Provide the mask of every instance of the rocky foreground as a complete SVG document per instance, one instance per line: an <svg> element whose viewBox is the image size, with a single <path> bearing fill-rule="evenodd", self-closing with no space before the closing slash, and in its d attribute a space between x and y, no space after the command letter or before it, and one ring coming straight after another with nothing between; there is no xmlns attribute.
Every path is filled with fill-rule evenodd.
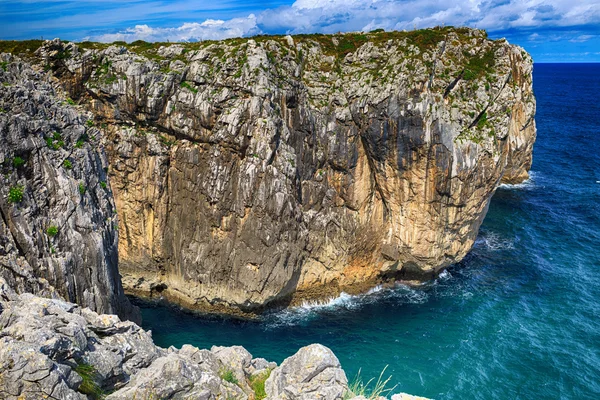
<svg viewBox="0 0 600 400"><path fill-rule="evenodd" d="M0 277L0 399L104 399L108 400L143 399L237 399L284 399L310 400L363 399L349 391L347 378L336 356L326 347L316 344L305 347L279 365L260 358L255 358L241 346L217 347L207 350L185 345L180 349L172 348L164 349L154 345L150 333L129 321L122 322L116 315L100 315L88 309L57 299L40 298L31 294L16 295ZM417 398L399 393L391 398L395 400Z"/></svg>

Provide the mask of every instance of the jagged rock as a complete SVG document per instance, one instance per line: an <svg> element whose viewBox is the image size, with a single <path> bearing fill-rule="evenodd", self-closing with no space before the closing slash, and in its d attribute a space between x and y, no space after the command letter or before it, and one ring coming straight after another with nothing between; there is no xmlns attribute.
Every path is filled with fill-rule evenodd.
<svg viewBox="0 0 600 400"><path fill-rule="evenodd" d="M15 294L0 277L0 398L8 400L49 398L64 399L89 399L84 393L94 394L91 398L104 397L108 400L159 399L252 399L256 396L247 383L252 376L273 369L265 385L268 400L296 399L315 400L339 400L348 390L346 376L336 356L327 348L321 345L311 345L303 348L283 362L280 367L263 359L255 358L242 347L213 347L210 351L187 345L166 350L154 345L150 334L132 322L122 322L116 315L100 315L88 309L61 300L41 298L30 294ZM225 374L231 370L235 375Z"/></svg>
<svg viewBox="0 0 600 400"><path fill-rule="evenodd" d="M102 187L108 179L106 174L107 160L101 142L101 133L88 123L89 115L82 110L66 104L66 99L43 74L32 69L30 65L9 57L11 61L6 70L0 69L0 171L0 274L17 293L28 292L55 298L64 298L91 308L101 313L117 313L126 318L139 319L139 313L124 296L117 268L117 230L118 224L114 201L109 186ZM77 55L77 46L54 40L44 47L42 53L49 56L62 52Z"/></svg>
<svg viewBox="0 0 600 400"><path fill-rule="evenodd" d="M318 344L313 344L300 349L296 354L284 360L280 366L272 371L270 376L265 383L265 389L269 399L278 400L331 400L342 399L347 390L347 378L337 358L330 349Z"/></svg>

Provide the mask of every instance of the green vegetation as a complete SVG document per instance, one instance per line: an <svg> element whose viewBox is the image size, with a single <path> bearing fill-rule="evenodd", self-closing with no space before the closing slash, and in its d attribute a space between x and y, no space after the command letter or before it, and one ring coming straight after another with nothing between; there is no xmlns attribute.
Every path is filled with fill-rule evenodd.
<svg viewBox="0 0 600 400"><path fill-rule="evenodd" d="M473 80L480 78L493 71L493 67L495 66L495 48L493 47L483 54L470 58L471 57L468 53L464 54L469 60L465 68L463 75L463 79L468 81Z"/></svg>
<svg viewBox="0 0 600 400"><path fill-rule="evenodd" d="M89 396L93 399L100 399L104 398L106 394L99 385L95 381L97 373L95 368L91 365L82 362L77 364L77 365L73 370L82 378L82 382L79 387L78 391Z"/></svg>
<svg viewBox="0 0 600 400"><path fill-rule="evenodd" d="M102 188L105 189L107 188L107 183L104 181L102 181L99 183Z"/></svg>
<svg viewBox="0 0 600 400"><path fill-rule="evenodd" d="M0 69L1 67L3 71L7 71L8 63L9 62L4 61L2 62L0 62Z"/></svg>
<svg viewBox="0 0 600 400"><path fill-rule="evenodd" d="M63 162L63 167L66 169L72 169L72 164L70 160L66 159Z"/></svg>
<svg viewBox="0 0 600 400"><path fill-rule="evenodd" d="M52 136L46 138L46 142L48 147L53 150L57 150L63 147L64 146L64 142L59 132L54 132Z"/></svg>
<svg viewBox="0 0 600 400"><path fill-rule="evenodd" d="M89 129L90 128L94 126L94 121L91 119L90 119L86 121L86 125Z"/></svg>
<svg viewBox="0 0 600 400"><path fill-rule="evenodd" d="M66 100L67 104L71 105L75 105L76 104L75 101L74 102L71 98L67 98Z"/></svg>
<svg viewBox="0 0 600 400"><path fill-rule="evenodd" d="M78 141L77 139L77 143L76 141L75 147L79 149L80 148L82 148L85 142L83 141L85 140L80 139Z"/></svg>
<svg viewBox="0 0 600 400"><path fill-rule="evenodd" d="M487 112L484 111L479 118L479 119L477 122L477 128L479 129L483 129L487 123Z"/></svg>
<svg viewBox="0 0 600 400"><path fill-rule="evenodd" d="M83 183L80 183L78 186L79 191L81 195L84 195L86 191L86 187L85 186Z"/></svg>
<svg viewBox="0 0 600 400"><path fill-rule="evenodd" d="M15 185L17 186L13 186L9 189L8 202L11 203L15 204L21 202L23 198L24 192L24 187L20 185Z"/></svg>
<svg viewBox="0 0 600 400"><path fill-rule="evenodd" d="M43 44L43 40L27 40L23 41L0 41L0 52L11 53L15 55L20 55L22 54L31 55Z"/></svg>
<svg viewBox="0 0 600 400"><path fill-rule="evenodd" d="M190 84L184 81L182 82L181 82L180 86L187 89L196 94L197 92L198 94L198 90L190 85Z"/></svg>
<svg viewBox="0 0 600 400"><path fill-rule="evenodd" d="M58 227L53 225L52 225L47 228L46 232L49 237L55 237L58 233Z"/></svg>
<svg viewBox="0 0 600 400"><path fill-rule="evenodd" d="M12 165L16 168L18 168L24 165L25 164L25 160L22 158L18 156L15 156L12 161Z"/></svg>
<svg viewBox="0 0 600 400"><path fill-rule="evenodd" d="M255 395L255 400L261 400L265 399L267 395L265 389L265 383L271 373L270 369L265 372L251 377L250 377L249 381L249 385L253 391Z"/></svg>
<svg viewBox="0 0 600 400"><path fill-rule="evenodd" d="M219 372L220 377L225 381L232 383L237 385L239 382L233 370L229 369L230 368L223 367Z"/></svg>
<svg viewBox="0 0 600 400"><path fill-rule="evenodd" d="M363 396L370 400L375 400L393 391L397 387L385 388L391 379L391 376L384 380L382 379L387 367L387 365L380 374L372 389L370 386L374 381L374 377L365 383L363 381L359 371L353 381L349 383L348 390L343 399L349 399L358 396Z"/></svg>

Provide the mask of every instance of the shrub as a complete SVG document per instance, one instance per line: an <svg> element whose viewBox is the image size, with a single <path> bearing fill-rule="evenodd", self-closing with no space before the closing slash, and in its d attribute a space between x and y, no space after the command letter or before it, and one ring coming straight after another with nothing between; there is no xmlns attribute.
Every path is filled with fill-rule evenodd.
<svg viewBox="0 0 600 400"><path fill-rule="evenodd" d="M101 181L100 184L100 186L104 189L108 188L107 187L107 183L105 181Z"/></svg>
<svg viewBox="0 0 600 400"><path fill-rule="evenodd" d="M262 400L266 398L265 383L271 373L270 369L265 372L254 376L249 379L249 384L255 394L255 400Z"/></svg>
<svg viewBox="0 0 600 400"><path fill-rule="evenodd" d="M386 380L382 380L384 374L387 368L387 365L380 374L372 390L370 387L374 380L374 377L365 383L363 381L359 371L354 379L348 386L348 390L343 399L349 399L358 396L363 396L369 400L375 400L382 396L385 397L385 395L394 390L396 386L389 388L385 388L391 379L391 375Z"/></svg>
<svg viewBox="0 0 600 400"><path fill-rule="evenodd" d="M24 188L23 186L17 185L10 188L9 191L8 201L11 203L17 203L21 202L23 198Z"/></svg>
<svg viewBox="0 0 600 400"><path fill-rule="evenodd" d="M80 139L76 142L75 146L77 149L78 147L78 149L83 147L84 141L85 140Z"/></svg>
<svg viewBox="0 0 600 400"><path fill-rule="evenodd" d="M86 188L84 184L82 183L80 183L78 189L79 187L79 191L81 195L84 195L86 191Z"/></svg>
<svg viewBox="0 0 600 400"><path fill-rule="evenodd" d="M59 132L54 132L52 136L53 137L47 137L46 140L48 147L54 150L57 150L65 145Z"/></svg>
<svg viewBox="0 0 600 400"><path fill-rule="evenodd" d="M17 156L13 158L12 163L15 168L18 168L24 165L25 164L25 160L22 158Z"/></svg>
<svg viewBox="0 0 600 400"><path fill-rule="evenodd" d="M67 98L66 101L69 105L73 105L77 104L70 98Z"/></svg>
<svg viewBox="0 0 600 400"><path fill-rule="evenodd" d="M58 227L53 225L52 225L47 228L46 232L49 237L55 237L58 233Z"/></svg>
<svg viewBox="0 0 600 400"><path fill-rule="evenodd" d="M72 169L72 163L67 159L66 158L63 162L63 167L66 169Z"/></svg>
<svg viewBox="0 0 600 400"><path fill-rule="evenodd" d="M235 375L233 370L223 367L219 372L220 377L225 381L232 383L237 385L239 381Z"/></svg>
<svg viewBox="0 0 600 400"><path fill-rule="evenodd" d="M74 370L82 379L82 382L77 390L81 393L85 394L95 399L102 399L105 395L104 391L101 388L96 382L95 380L97 373L95 368L91 365L84 363L78 363Z"/></svg>
<svg viewBox="0 0 600 400"><path fill-rule="evenodd" d="M184 81L185 82L181 82L180 86L187 89L191 91L195 94L198 93L198 90L190 85L190 84Z"/></svg>
<svg viewBox="0 0 600 400"><path fill-rule="evenodd" d="M86 121L86 126L89 127L93 127L94 125L94 121L91 119Z"/></svg>

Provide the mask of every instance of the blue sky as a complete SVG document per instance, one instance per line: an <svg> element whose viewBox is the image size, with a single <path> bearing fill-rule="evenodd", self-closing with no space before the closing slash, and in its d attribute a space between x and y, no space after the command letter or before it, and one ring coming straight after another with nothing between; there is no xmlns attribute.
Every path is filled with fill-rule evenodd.
<svg viewBox="0 0 600 400"><path fill-rule="evenodd" d="M439 25L469 26L486 29L493 38L505 37L511 42L525 47L537 62L600 62L600 0L462 0L275 0L271 1L237 0L42 0L0 0L0 39L59 38L71 40L113 41L117 40L178 41L213 39L254 35L260 33L297 33L320 32L326 33L368 30L383 28L387 30L423 28Z"/></svg>

